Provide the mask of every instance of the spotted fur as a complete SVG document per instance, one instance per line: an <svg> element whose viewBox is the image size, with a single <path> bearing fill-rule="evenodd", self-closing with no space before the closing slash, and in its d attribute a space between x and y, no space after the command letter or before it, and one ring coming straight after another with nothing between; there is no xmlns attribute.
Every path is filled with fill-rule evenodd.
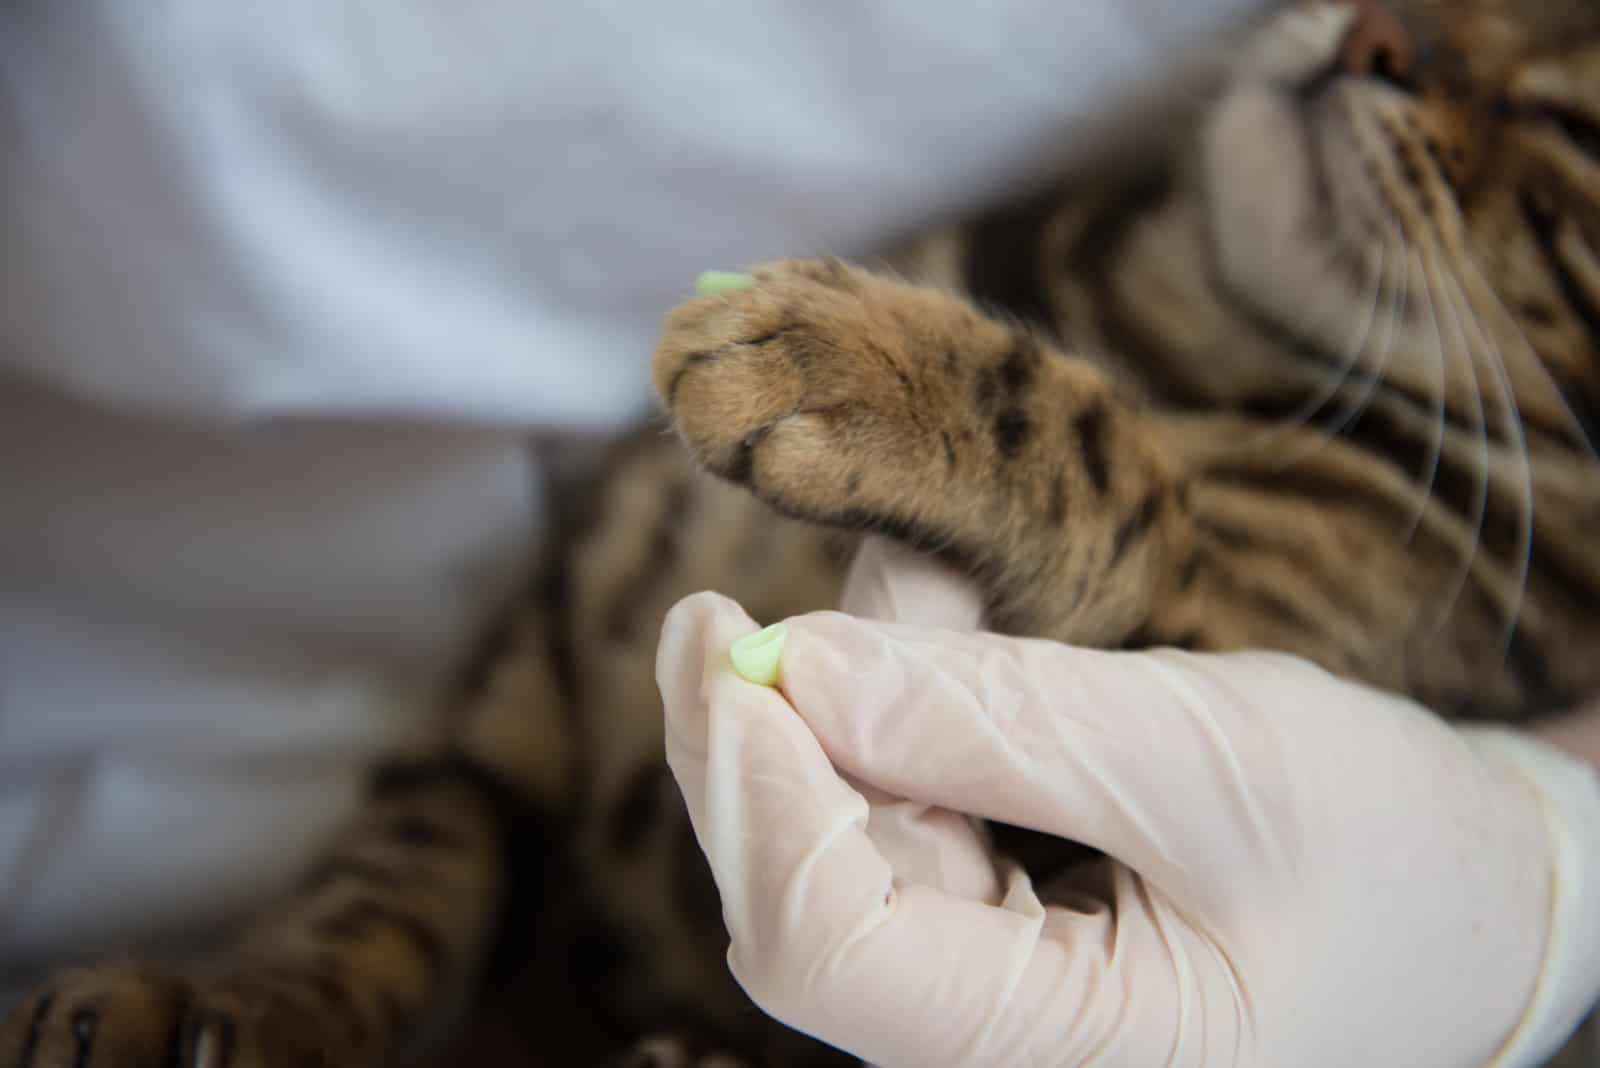
<svg viewBox="0 0 1600 1068"><path fill-rule="evenodd" d="M1058 189L902 250L873 272L827 260L769 264L749 290L689 301L669 316L654 371L677 437L645 433L618 451L544 586L521 602L464 689L450 744L379 776L368 814L294 899L210 963L187 969L109 968L63 974L0 1025L0 1068L390 1064L444 1024L502 957L522 961L518 982L473 999L530 1022L522 1037L554 1063L589 1063L654 1030L694 1034L694 1043L652 1040L633 1063L689 1064L721 1049L774 1064L828 1063L840 1057L755 1013L729 978L716 896L664 764L652 659L661 615L682 594L717 587L766 620L835 604L853 537L875 531L944 557L974 576L995 629L1110 647L1278 648L1423 701L1443 714L1521 721L1600 688L1600 469L1593 446L1600 427L1600 10L1585 0L1363 3L1296 6L1242 42L1193 126L1150 166ZM1060 842L1016 841L1038 865L1062 862Z"/></svg>

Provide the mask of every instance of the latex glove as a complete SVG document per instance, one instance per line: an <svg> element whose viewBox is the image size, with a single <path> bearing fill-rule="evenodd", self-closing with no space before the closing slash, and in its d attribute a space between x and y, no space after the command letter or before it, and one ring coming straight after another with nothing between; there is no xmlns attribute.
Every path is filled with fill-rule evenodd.
<svg viewBox="0 0 1600 1068"><path fill-rule="evenodd" d="M756 627L735 603L704 593L676 605L664 627L657 672L667 710L667 753L721 892L734 976L776 1018L882 1065L1226 1065L1308 1068L1534 1065L1561 1043L1600 989L1600 788L1593 770L1537 743L1502 732L1457 732L1406 702L1337 680L1309 664L1276 655L1119 654L823 613L792 619L777 689L748 684L732 671L727 648ZM948 808L1075 838L1110 855L1049 908L1018 870L990 868L977 832ZM851 594L900 615L933 598L948 622L971 599L921 570L858 569ZM872 785L876 807L841 775Z"/></svg>

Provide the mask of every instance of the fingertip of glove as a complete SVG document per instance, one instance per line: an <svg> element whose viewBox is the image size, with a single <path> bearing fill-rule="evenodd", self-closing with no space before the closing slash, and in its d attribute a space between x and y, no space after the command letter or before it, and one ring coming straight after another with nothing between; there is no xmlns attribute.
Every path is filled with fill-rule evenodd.
<svg viewBox="0 0 1600 1068"><path fill-rule="evenodd" d="M736 602L718 593L706 591L685 596L668 611L661 624L656 660L656 678L670 704L673 695L666 692L668 681L688 682L682 677L687 670L698 677L704 669L705 656L713 648L720 652L742 635L756 629L756 625Z"/></svg>
<svg viewBox="0 0 1600 1068"><path fill-rule="evenodd" d="M703 591L686 596L672 606L663 618L660 632L662 649L682 643L705 642L712 640L712 635L727 635L725 644L732 641L740 634L757 629L757 625L737 602L715 591Z"/></svg>
<svg viewBox="0 0 1600 1068"><path fill-rule="evenodd" d="M676 625L680 626L689 619L703 618L726 608L737 609L737 604L725 596L712 590L705 590L685 596L671 607L664 618L663 630Z"/></svg>

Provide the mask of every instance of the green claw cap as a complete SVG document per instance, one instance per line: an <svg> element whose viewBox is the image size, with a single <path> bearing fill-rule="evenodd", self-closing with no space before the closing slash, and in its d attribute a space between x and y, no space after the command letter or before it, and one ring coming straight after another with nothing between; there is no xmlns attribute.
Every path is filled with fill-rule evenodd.
<svg viewBox="0 0 1600 1068"><path fill-rule="evenodd" d="M755 280L751 275L736 272L708 271L700 275L695 284L696 295L705 296L720 295L739 291L754 284Z"/></svg>
<svg viewBox="0 0 1600 1068"><path fill-rule="evenodd" d="M778 679L780 658L788 633L787 627L779 622L740 639L731 646L730 653L735 670L746 680L757 685L774 686Z"/></svg>

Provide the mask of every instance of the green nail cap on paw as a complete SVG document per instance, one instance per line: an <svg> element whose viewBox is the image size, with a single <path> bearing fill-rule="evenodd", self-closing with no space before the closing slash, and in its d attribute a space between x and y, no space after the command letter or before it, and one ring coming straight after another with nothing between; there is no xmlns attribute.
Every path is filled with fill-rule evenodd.
<svg viewBox="0 0 1600 1068"><path fill-rule="evenodd" d="M781 655L788 633L787 627L779 622L740 639L731 646L730 653L734 668L742 678L757 685L772 686L777 683Z"/></svg>
<svg viewBox="0 0 1600 1068"><path fill-rule="evenodd" d="M696 295L705 296L720 295L739 291L754 284L755 280L751 275L736 272L708 271L700 275L695 284Z"/></svg>

